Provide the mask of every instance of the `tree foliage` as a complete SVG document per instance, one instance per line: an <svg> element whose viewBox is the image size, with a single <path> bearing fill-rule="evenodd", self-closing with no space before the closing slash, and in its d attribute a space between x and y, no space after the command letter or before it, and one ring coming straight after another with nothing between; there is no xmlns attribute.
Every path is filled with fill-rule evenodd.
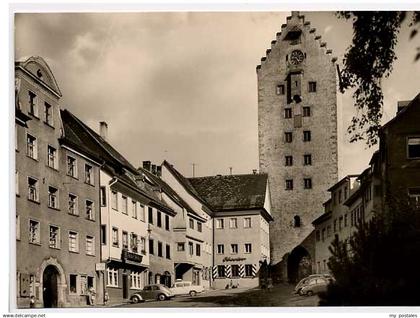
<svg viewBox="0 0 420 318"><path fill-rule="evenodd" d="M381 85L382 79L387 78L392 72L393 63L396 59L395 48L398 38L398 34L403 22L407 20L407 13L396 11L389 12L383 11L343 11L337 13L338 17L353 21L353 36L352 43L348 48L343 60L344 67L341 72L340 90L343 92L348 89L354 89L353 97L357 114L353 117L348 130L351 142L366 140L368 147L377 144L379 131L383 110L383 95ZM411 30L410 39L416 36L420 22L420 12L413 12L410 24ZM420 59L420 46L415 58L416 60Z"/></svg>
<svg viewBox="0 0 420 318"><path fill-rule="evenodd" d="M359 225L353 236L346 242L340 241L336 238L330 247L331 256L329 260L328 265L335 279L334 283L330 284L326 293L321 295L320 305L343 306L420 306L419 294L420 286L420 231L418 211L407 205L391 210L386 218L378 216L368 223Z"/></svg>

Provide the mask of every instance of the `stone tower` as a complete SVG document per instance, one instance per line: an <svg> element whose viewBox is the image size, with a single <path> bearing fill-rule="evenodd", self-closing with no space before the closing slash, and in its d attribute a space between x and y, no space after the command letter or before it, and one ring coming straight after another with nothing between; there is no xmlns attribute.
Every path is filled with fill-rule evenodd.
<svg viewBox="0 0 420 318"><path fill-rule="evenodd" d="M270 236L272 264L284 264L276 278L285 279L295 275L298 269L291 269L290 256L297 251L299 255L294 257L297 268L305 255L312 263L314 259L310 247L305 246L308 236L313 230L312 221L323 212L323 204L328 198L327 189L337 181L338 176L337 131L336 69L335 60L326 44L299 12L292 12L291 16L287 17L287 24L283 24L275 39L257 67L258 89L259 164L260 171L268 174L272 197L272 213L274 220L270 226Z"/></svg>

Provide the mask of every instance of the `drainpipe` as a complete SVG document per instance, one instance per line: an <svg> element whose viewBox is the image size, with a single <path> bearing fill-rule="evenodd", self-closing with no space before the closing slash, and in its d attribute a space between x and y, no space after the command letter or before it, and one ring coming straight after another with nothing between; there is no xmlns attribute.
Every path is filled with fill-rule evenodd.
<svg viewBox="0 0 420 318"><path fill-rule="evenodd" d="M212 217L212 261L210 274L211 280L210 278L211 286L209 287L214 287L213 269L215 261L215 247L214 242L215 244L215 237L214 239L215 234L214 217Z"/></svg>

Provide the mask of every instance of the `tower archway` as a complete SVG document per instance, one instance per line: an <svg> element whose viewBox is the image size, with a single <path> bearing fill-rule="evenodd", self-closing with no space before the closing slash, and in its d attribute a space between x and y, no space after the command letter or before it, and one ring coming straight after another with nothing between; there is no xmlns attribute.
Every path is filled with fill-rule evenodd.
<svg viewBox="0 0 420 318"><path fill-rule="evenodd" d="M303 278L308 276L308 275L312 274L312 261L311 257L309 253L303 246L299 245L292 250L288 257L287 264L287 269L288 279L289 283L296 283Z"/></svg>

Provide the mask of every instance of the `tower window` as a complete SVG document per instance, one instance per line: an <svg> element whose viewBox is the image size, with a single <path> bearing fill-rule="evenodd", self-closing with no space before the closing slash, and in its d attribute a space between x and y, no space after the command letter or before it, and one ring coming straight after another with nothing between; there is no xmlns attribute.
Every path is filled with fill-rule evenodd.
<svg viewBox="0 0 420 318"><path fill-rule="evenodd" d="M305 106L307 107L303 107L303 117L310 117L311 115L311 110L309 106Z"/></svg>
<svg viewBox="0 0 420 318"><path fill-rule="evenodd" d="M303 140L304 142L308 142L311 141L311 131L303 131Z"/></svg>
<svg viewBox="0 0 420 318"><path fill-rule="evenodd" d="M308 84L308 91L311 92L316 92L317 88L316 82L314 81L310 81Z"/></svg>
<svg viewBox="0 0 420 318"><path fill-rule="evenodd" d="M285 142L287 143L291 143L292 141L292 132L285 132Z"/></svg>
<svg viewBox="0 0 420 318"><path fill-rule="evenodd" d="M304 178L304 188L307 189L311 189L312 187L312 182L311 178Z"/></svg>
<svg viewBox="0 0 420 318"><path fill-rule="evenodd" d="M292 166L293 164L293 156L285 156L285 166Z"/></svg>
<svg viewBox="0 0 420 318"><path fill-rule="evenodd" d="M279 95L284 95L285 93L285 87L282 83L282 85L277 85L276 88L276 94Z"/></svg>
<svg viewBox="0 0 420 318"><path fill-rule="evenodd" d="M286 182L286 190L293 190L293 179L287 179Z"/></svg>
<svg viewBox="0 0 420 318"><path fill-rule="evenodd" d="M300 227L301 225L301 220L300 216L296 215L294 217L294 227Z"/></svg>
<svg viewBox="0 0 420 318"><path fill-rule="evenodd" d="M285 108L285 116L284 114L285 118L292 118L292 109L290 108Z"/></svg>
<svg viewBox="0 0 420 318"><path fill-rule="evenodd" d="M304 157L304 165L312 165L312 159L311 154L305 154Z"/></svg>

